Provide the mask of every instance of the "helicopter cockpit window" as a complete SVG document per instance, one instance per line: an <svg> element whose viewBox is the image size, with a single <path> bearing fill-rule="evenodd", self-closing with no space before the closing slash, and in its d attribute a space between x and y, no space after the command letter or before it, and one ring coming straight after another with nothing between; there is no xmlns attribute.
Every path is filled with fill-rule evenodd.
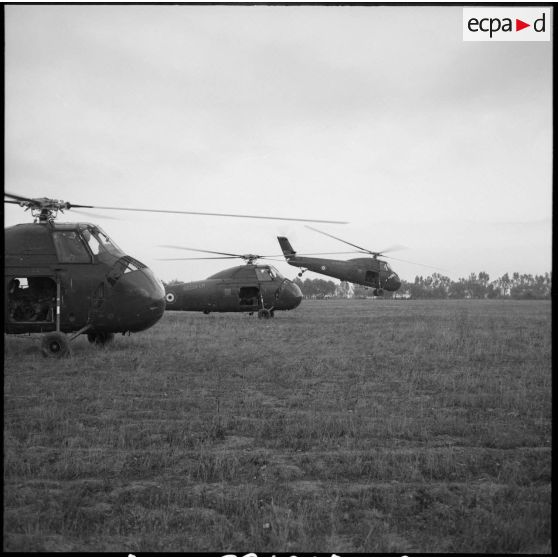
<svg viewBox="0 0 558 558"><path fill-rule="evenodd" d="M271 266L269 266L270 271L273 273L273 277L277 279L284 279L284 277L275 267Z"/></svg>
<svg viewBox="0 0 558 558"><path fill-rule="evenodd" d="M128 273L139 270L139 267L135 264L136 263L130 262L124 271L124 273Z"/></svg>
<svg viewBox="0 0 558 558"><path fill-rule="evenodd" d="M86 227L81 230L81 235L87 243L93 254L96 255L104 251L116 256L122 256L123 254L119 247L100 229L97 227Z"/></svg>
<svg viewBox="0 0 558 558"><path fill-rule="evenodd" d="M390 271L390 268L387 262L380 262L380 267L381 271Z"/></svg>
<svg viewBox="0 0 558 558"><path fill-rule="evenodd" d="M52 236L58 257L59 262L68 263L89 263L91 260L90 256L78 232L71 230L65 231L53 231Z"/></svg>
<svg viewBox="0 0 558 558"><path fill-rule="evenodd" d="M112 268L107 275L107 281L112 285L116 284L116 283L124 274L134 272L142 269L146 267L146 266L137 260L129 256L123 256L114 264Z"/></svg>
<svg viewBox="0 0 558 558"><path fill-rule="evenodd" d="M271 269L269 268L263 268L259 267L255 269L258 281L271 281L274 279L274 275Z"/></svg>
<svg viewBox="0 0 558 558"><path fill-rule="evenodd" d="M90 231L86 229L82 231L82 236L85 240L94 255L98 255L101 250L101 245L97 238L92 235Z"/></svg>

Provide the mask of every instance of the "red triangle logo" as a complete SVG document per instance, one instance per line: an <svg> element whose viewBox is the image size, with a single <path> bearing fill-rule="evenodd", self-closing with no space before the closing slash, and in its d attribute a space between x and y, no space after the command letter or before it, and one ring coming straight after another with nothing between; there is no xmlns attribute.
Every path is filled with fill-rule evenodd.
<svg viewBox="0 0 558 558"><path fill-rule="evenodd" d="M516 18L516 31L519 31L526 28L526 27L530 27L530 24L526 23L525 22L521 20Z"/></svg>

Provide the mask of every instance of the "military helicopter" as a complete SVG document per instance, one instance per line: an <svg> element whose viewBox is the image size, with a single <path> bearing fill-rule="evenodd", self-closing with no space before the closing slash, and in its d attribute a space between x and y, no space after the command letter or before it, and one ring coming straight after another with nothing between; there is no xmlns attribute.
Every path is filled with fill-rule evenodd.
<svg viewBox="0 0 558 558"><path fill-rule="evenodd" d="M371 251L309 226L307 228L333 238L358 249L358 252L371 255L373 257L357 258L346 260L340 260L310 257L306 255L298 255L286 237L277 237L287 263L303 269L298 275L300 277L308 270L345 281L362 285L366 287L373 287L373 296L382 296L385 291L397 291L401 285L400 279L387 262L378 258L383 256L388 249L378 252Z"/></svg>
<svg viewBox="0 0 558 558"><path fill-rule="evenodd" d="M246 312L251 315L256 312L259 318L273 318L275 311L295 309L302 301L302 293L297 285L285 277L271 265L256 265L257 260L274 258L280 256L265 256L254 254L237 254L172 246L165 247L219 255L202 258L165 258L165 260L231 259L239 258L244 260L246 264L223 270L201 281L174 284L165 287L166 310L201 311L205 314L212 312Z"/></svg>
<svg viewBox="0 0 558 558"><path fill-rule="evenodd" d="M210 213L187 211L125 208L72 204L60 200L45 198L31 198L5 193L5 203L16 204L31 212L34 223L19 224L5 229L5 332L9 334L42 333L41 349L44 356L59 357L69 354L69 343L81 334L85 334L91 343L102 345L113 340L115 333L139 332L152 326L163 316L165 306L165 291L162 283L146 265L122 251L99 226L89 223L55 223L58 214L70 209L82 208L238 217L295 221L314 221L305 219Z"/></svg>

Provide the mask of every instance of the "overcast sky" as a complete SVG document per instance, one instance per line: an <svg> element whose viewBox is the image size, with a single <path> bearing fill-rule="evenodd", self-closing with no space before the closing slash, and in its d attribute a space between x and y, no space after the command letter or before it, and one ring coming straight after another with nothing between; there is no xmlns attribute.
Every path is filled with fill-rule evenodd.
<svg viewBox="0 0 558 558"><path fill-rule="evenodd" d="M392 267L406 280L437 271L398 259L434 266L454 280L485 270L493 280L507 271L538 274L551 270L552 164L552 59L550 42L462 42L462 8L446 6L367 6L9 5L5 8L5 191L29 197L50 197L81 204L342 220L348 225L314 225L324 231L375 251L402 244L407 248L393 253ZM276 235L287 235L297 252L338 251L346 247L297 223L212 217L97 211L94 217L68 212L59 220L96 222L128 253L152 267L160 279L198 280L231 265L225 260L162 262L158 258L196 256L157 246L173 245L236 253L280 254ZM5 205L5 226L31 220L17 206ZM271 262L291 279L298 270L281 262Z"/></svg>

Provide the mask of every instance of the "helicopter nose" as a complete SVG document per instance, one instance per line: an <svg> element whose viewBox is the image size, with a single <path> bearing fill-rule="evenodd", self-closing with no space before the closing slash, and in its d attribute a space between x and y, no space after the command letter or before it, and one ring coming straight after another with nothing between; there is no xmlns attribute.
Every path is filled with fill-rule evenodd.
<svg viewBox="0 0 558 558"><path fill-rule="evenodd" d="M393 276L390 280L390 291L398 291L401 286L401 282L400 278L396 275L394 273L394 278Z"/></svg>
<svg viewBox="0 0 558 558"><path fill-rule="evenodd" d="M292 308L295 308L299 306L301 302L303 297L302 293L300 289L296 284L291 282L286 290L287 291L290 304L288 305Z"/></svg>
<svg viewBox="0 0 558 558"><path fill-rule="evenodd" d="M165 292L162 284L148 267L133 272L124 274L115 285L115 295L120 309L120 320L127 331L137 332L148 328L155 324L163 315L165 308Z"/></svg>

